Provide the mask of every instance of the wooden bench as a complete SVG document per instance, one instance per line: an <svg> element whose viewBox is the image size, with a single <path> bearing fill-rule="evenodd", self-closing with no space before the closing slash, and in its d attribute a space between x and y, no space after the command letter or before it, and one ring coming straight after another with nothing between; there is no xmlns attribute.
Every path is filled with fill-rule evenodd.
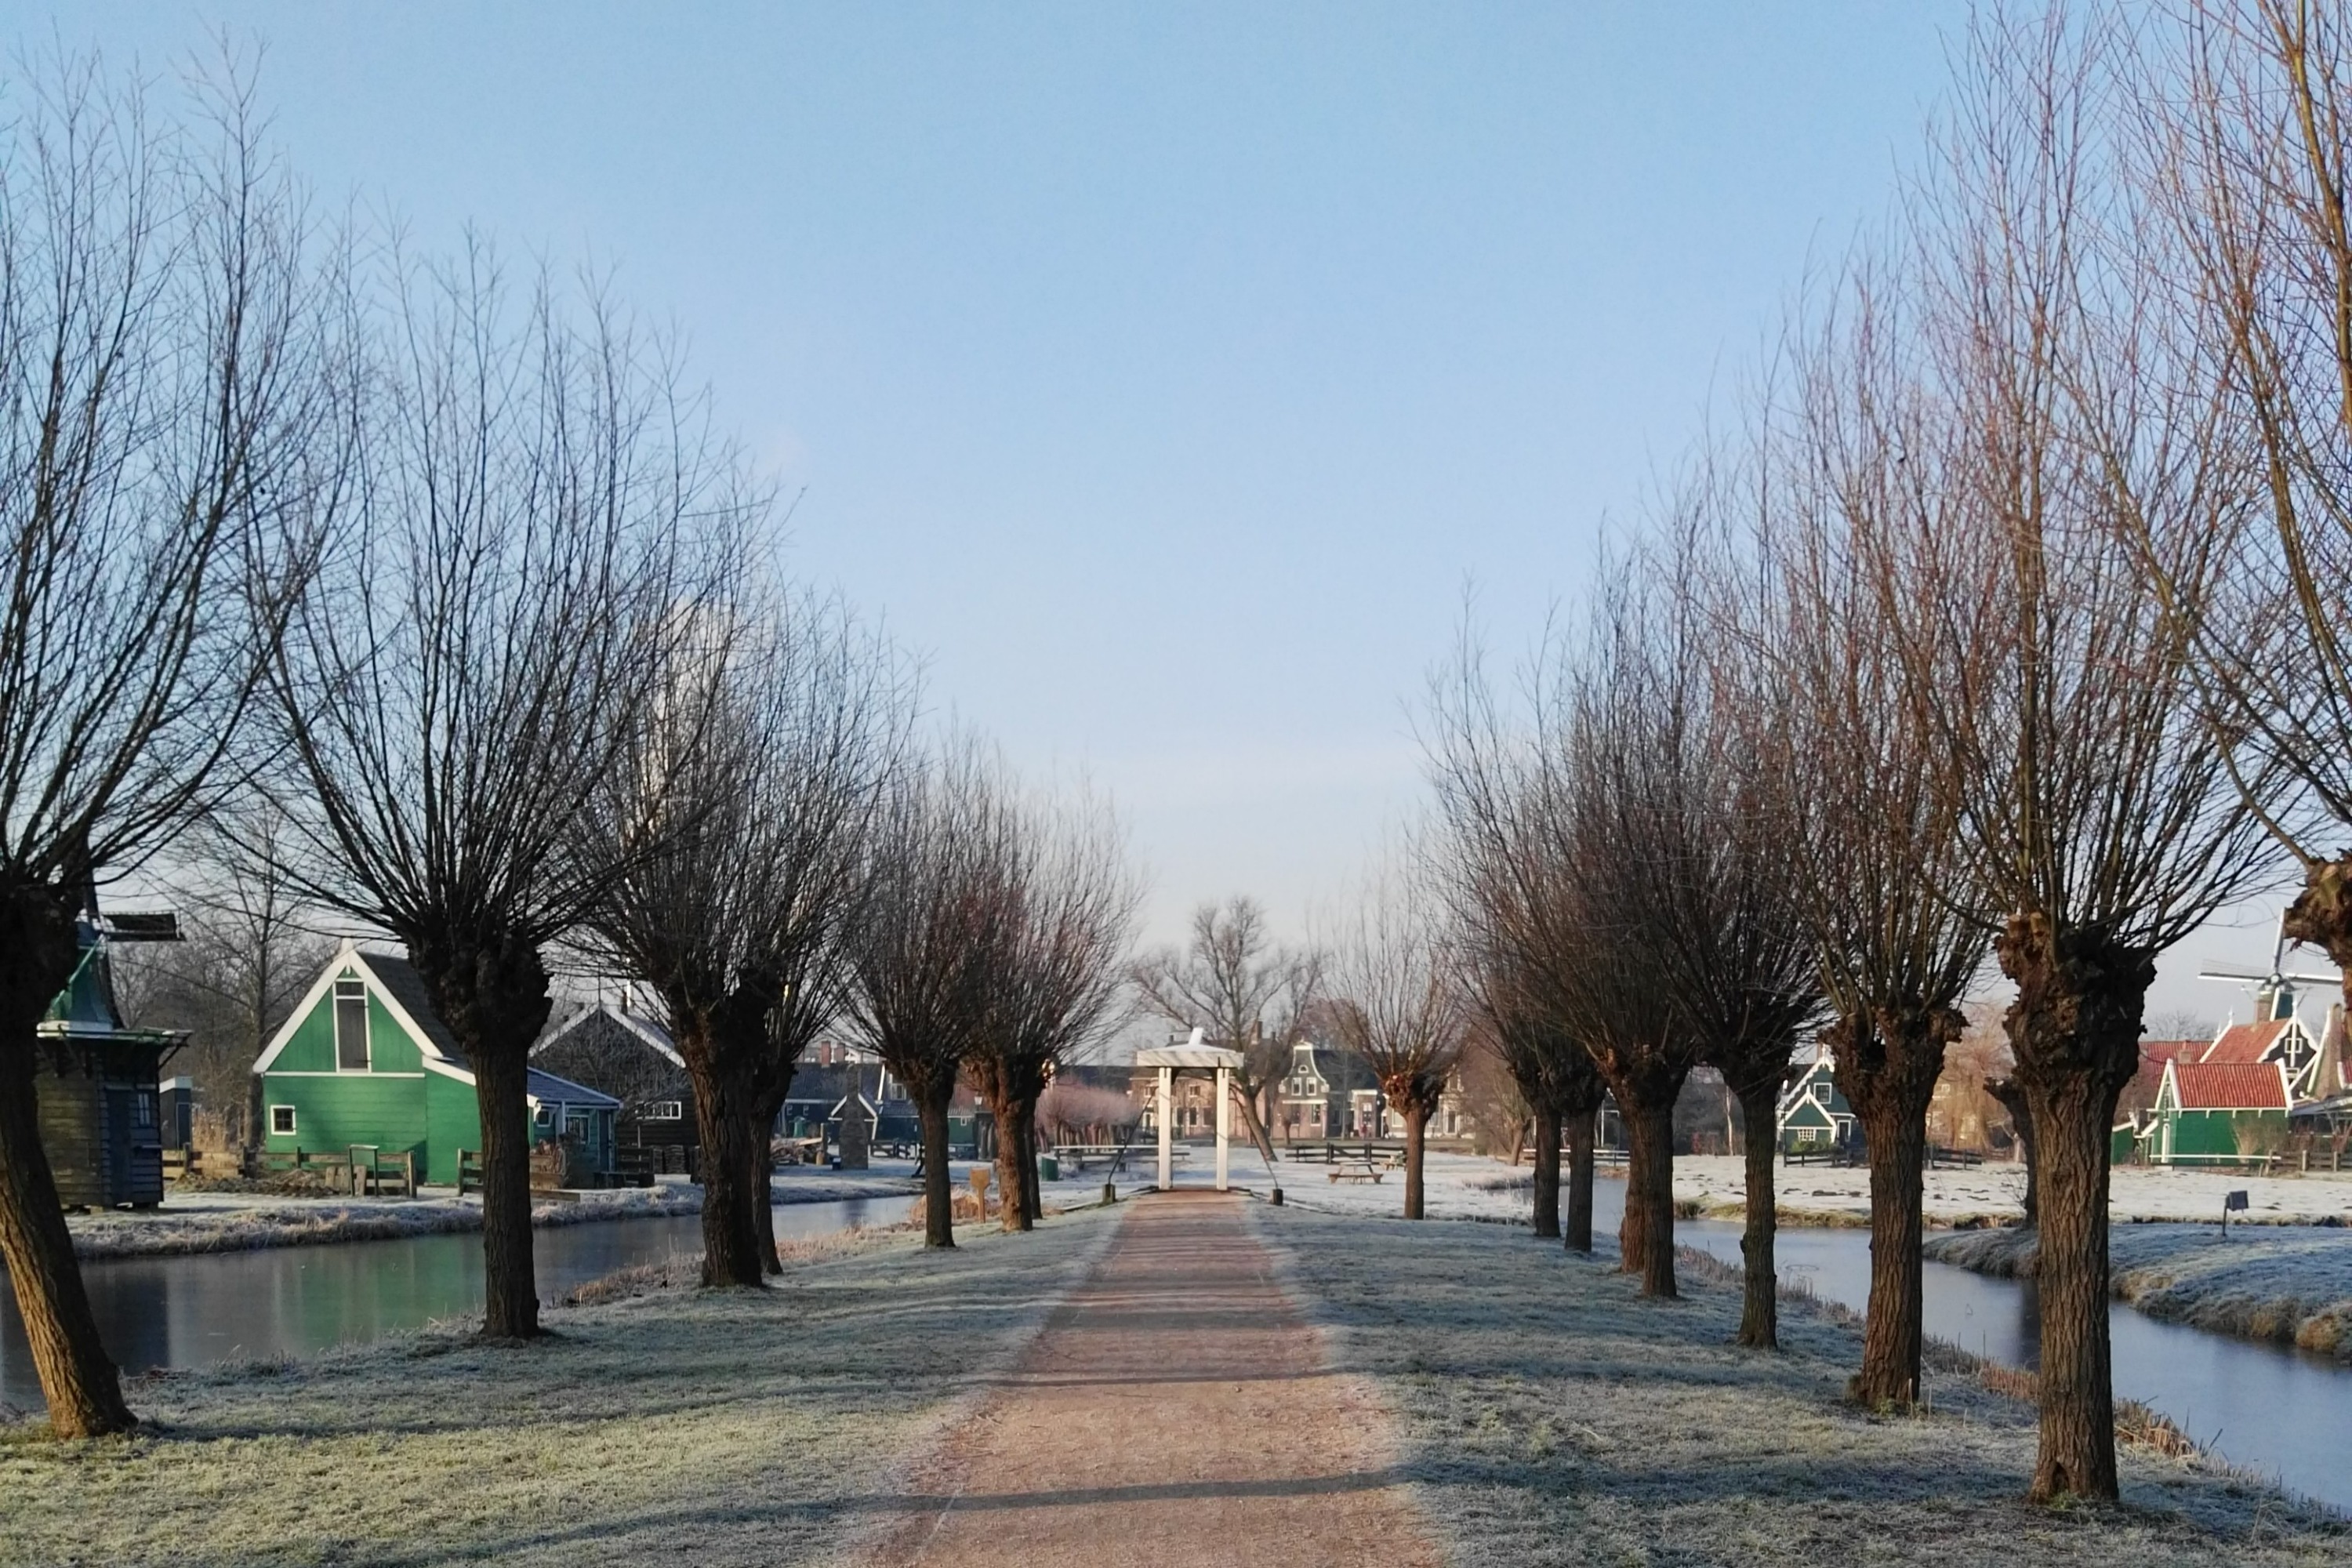
<svg viewBox="0 0 2352 1568"><path fill-rule="evenodd" d="M1382 1181L1387 1167L1369 1160L1363 1160L1335 1165L1328 1173L1328 1180L1335 1184L1342 1181L1358 1182L1368 1180L1377 1184Z"/></svg>

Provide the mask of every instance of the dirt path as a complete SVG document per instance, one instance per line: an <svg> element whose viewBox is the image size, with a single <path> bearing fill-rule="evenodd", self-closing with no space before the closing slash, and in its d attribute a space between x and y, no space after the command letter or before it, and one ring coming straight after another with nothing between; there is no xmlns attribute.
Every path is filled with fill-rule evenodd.
<svg viewBox="0 0 2352 1568"><path fill-rule="evenodd" d="M1381 1564L1382 1568L1433 1568L1444 1561L1394 1474L1395 1435L1366 1383L1331 1369L1320 1338L1278 1281L1235 1196L1179 1193L1138 1200L1091 1274L1060 1306L1013 1372L915 1477L908 1514L861 1557L866 1563L1109 1568L1118 1564Z"/></svg>

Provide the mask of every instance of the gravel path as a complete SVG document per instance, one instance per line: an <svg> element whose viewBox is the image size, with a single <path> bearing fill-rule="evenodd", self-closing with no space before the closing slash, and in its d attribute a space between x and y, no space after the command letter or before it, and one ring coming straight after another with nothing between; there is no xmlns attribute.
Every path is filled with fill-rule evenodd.
<svg viewBox="0 0 2352 1568"><path fill-rule="evenodd" d="M1022 1360L912 1474L907 1515L866 1550L865 1563L1113 1567L1118 1564L1381 1564L1382 1568L1433 1568L1444 1560L1401 1485L1396 1429L1368 1382L1333 1370L1321 1335L1274 1276L1270 1258L1231 1195L1182 1192L1137 1200L1091 1274L1063 1300Z"/></svg>

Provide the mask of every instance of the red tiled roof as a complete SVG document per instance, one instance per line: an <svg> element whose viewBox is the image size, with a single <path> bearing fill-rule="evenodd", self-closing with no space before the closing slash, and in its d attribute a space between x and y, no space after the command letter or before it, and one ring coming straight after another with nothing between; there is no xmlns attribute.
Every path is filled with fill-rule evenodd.
<svg viewBox="0 0 2352 1568"><path fill-rule="evenodd" d="M2139 1045L2140 1058L2134 1082L2149 1094L2153 1094L2161 1082L2164 1066L2171 1061L2192 1062L2210 1043L2203 1040L2142 1040Z"/></svg>
<svg viewBox="0 0 2352 1568"><path fill-rule="evenodd" d="M2173 1072L2182 1110L2285 1110L2289 1107L2283 1073L2275 1064L2226 1063L2174 1064Z"/></svg>
<svg viewBox="0 0 2352 1568"><path fill-rule="evenodd" d="M2231 1064L2253 1064L2261 1062L2263 1053L2273 1047L2294 1020L2276 1019L2260 1023L2231 1026L2197 1061L2202 1065Z"/></svg>

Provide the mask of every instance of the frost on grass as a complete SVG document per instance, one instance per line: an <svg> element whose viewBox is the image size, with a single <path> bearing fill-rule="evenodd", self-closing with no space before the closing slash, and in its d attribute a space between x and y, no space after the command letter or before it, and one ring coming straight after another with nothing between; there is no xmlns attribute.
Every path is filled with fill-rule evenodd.
<svg viewBox="0 0 2352 1568"><path fill-rule="evenodd" d="M131 1438L71 1445L17 1438L0 1445L0 1564L229 1563L794 1563L820 1560L845 1531L898 1506L889 1467L929 1435L943 1411L1006 1363L1081 1267L1105 1226L1079 1215L1017 1238L971 1233L953 1253L921 1254L909 1236L879 1237L798 1268L769 1289L670 1291L547 1315L553 1338L522 1349L484 1349L451 1326L310 1358L133 1380L132 1403L153 1427Z"/></svg>
<svg viewBox="0 0 2352 1568"><path fill-rule="evenodd" d="M1784 1312L1782 1354L1756 1354L1731 1346L1740 1307L1736 1289L1690 1280L1682 1301L1644 1301L1608 1259L1587 1261L1505 1227L1346 1219L1260 1207L1252 1211L1330 1331L1337 1359L1377 1380L1403 1423L1417 1500L1449 1538L1456 1561L1481 1564L1902 1563L1962 1568L2042 1564L2295 1564L2352 1562L2352 1533L2240 1478L2133 1449L2124 1453L2125 1507L2040 1510L2022 1502L2034 1456L2033 1412L1958 1366L1930 1374L1927 1414L1883 1417L1846 1403L1843 1389L1859 1357L1859 1331L1823 1313Z"/></svg>
<svg viewBox="0 0 2352 1568"><path fill-rule="evenodd" d="M2352 1237L2336 1227L2232 1226L2226 1237L2216 1226L2151 1224L2111 1228L2112 1291L2116 1298L2158 1319L2238 1337L2293 1344L2352 1363ZM1934 1260L2002 1278L2031 1278L2038 1265L2038 1238L2032 1229L2000 1229L1937 1237L1927 1243L1926 1255Z"/></svg>
<svg viewBox="0 0 2352 1568"><path fill-rule="evenodd" d="M394 1239L481 1228L481 1208L477 1197L360 1198L304 1198L268 1193L173 1190L161 1210L93 1213L68 1216L77 1255L85 1259L231 1251L351 1241ZM568 1200L545 1200L533 1205L533 1224L548 1227L616 1219L688 1215L701 1212L701 1188L685 1182L662 1182L649 1187L590 1191ZM777 1178L774 1190L781 1204L894 1196L908 1192L909 1183L895 1176L850 1177L815 1174Z"/></svg>

